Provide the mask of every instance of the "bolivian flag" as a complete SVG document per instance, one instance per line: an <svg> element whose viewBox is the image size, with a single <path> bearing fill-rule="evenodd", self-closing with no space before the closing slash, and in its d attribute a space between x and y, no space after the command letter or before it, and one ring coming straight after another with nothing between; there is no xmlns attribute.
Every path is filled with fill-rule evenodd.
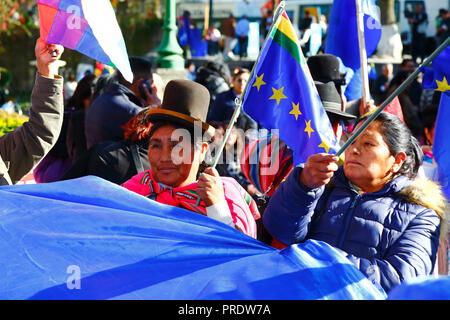
<svg viewBox="0 0 450 320"><path fill-rule="evenodd" d="M271 32L268 37L253 71L251 78L247 86L242 103L245 112L267 129L278 129L280 139L288 145L294 152L294 165L305 162L310 155L317 153L336 153L340 148L311 76L291 23L284 9L283 12L275 22Z"/></svg>

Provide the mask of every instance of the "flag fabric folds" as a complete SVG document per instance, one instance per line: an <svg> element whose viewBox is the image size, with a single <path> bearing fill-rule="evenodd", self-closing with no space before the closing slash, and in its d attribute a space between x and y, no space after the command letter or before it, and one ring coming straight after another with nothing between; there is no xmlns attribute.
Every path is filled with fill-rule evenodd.
<svg viewBox="0 0 450 320"><path fill-rule="evenodd" d="M334 0L329 19L327 38L325 49L325 53L332 54L340 58L345 67L352 69L354 73L346 87L345 92L348 101L355 100L362 97L362 83L358 36L356 6L355 0ZM361 0L361 9L364 14L363 18L364 28L364 39L367 57L370 57L376 49L381 37L381 27L379 9L375 4L375 0Z"/></svg>
<svg viewBox="0 0 450 320"><path fill-rule="evenodd" d="M182 16L178 18L178 32L177 36L179 44L182 48L188 46L192 57L203 57L207 55L207 41L203 37L203 29L193 27L191 24L191 21L189 16L186 11Z"/></svg>
<svg viewBox="0 0 450 320"><path fill-rule="evenodd" d="M450 79L450 48L448 45L440 54L435 57L431 64L431 67L425 67L421 66L420 69L423 73L422 85L424 89L429 89L441 92L440 102L439 104L438 113L435 124L435 129L433 147L433 152L434 158L438 166L438 172L437 176L440 183L446 196L450 199L450 188L449 184L450 178L450 144L448 138L450 135L450 128L448 121L450 118L450 87L448 83Z"/></svg>
<svg viewBox="0 0 450 320"><path fill-rule="evenodd" d="M450 143L449 139L450 135L450 127L449 123L450 115L450 90L445 93L442 93L441 95L437 118L435 124L435 129L433 147L433 154L438 167L438 179L443 188L443 190L448 199L450 199L450 188L449 184L450 178Z"/></svg>
<svg viewBox="0 0 450 320"><path fill-rule="evenodd" d="M378 289L352 264L335 249L323 242L311 241L289 247L280 251L249 237L235 229L202 215L179 208L159 204L100 178L89 176L77 179L45 184L6 186L0 188L2 203L0 213L0 299L161 299L166 300L227 299L383 299L387 296Z"/></svg>
<svg viewBox="0 0 450 320"><path fill-rule="evenodd" d="M247 86L242 103L243 108L245 112L267 129L279 129L279 138L293 150L294 165L305 162L310 155L323 152L330 153L335 153L339 150L339 146L311 76L291 23L286 13L284 11L276 21L272 32L268 36Z"/></svg>
<svg viewBox="0 0 450 320"><path fill-rule="evenodd" d="M450 87L448 81L450 81L450 63L449 65L450 57L450 46L448 46L437 56L436 56L432 62L431 67L420 67L420 69L423 73L423 77L422 84L423 88L428 89L432 89L438 91L445 92L449 93Z"/></svg>
<svg viewBox="0 0 450 320"><path fill-rule="evenodd" d="M104 64L119 69L125 79L131 83L133 81L133 77L124 40L113 9L109 0L37 0L39 13L40 34L43 41L54 44L59 44L70 49L75 50Z"/></svg>
<svg viewBox="0 0 450 320"><path fill-rule="evenodd" d="M404 123L405 123L403 114L400 102L398 98L398 96L397 96L385 107L386 108L382 111L390 113L396 116ZM373 114L381 105L371 111L366 114L366 115Z"/></svg>
<svg viewBox="0 0 450 320"><path fill-rule="evenodd" d="M387 300L450 300L450 276L445 276L441 275L437 277L434 275L429 276L424 276L403 282L402 284L396 286L390 291Z"/></svg>
<svg viewBox="0 0 450 320"><path fill-rule="evenodd" d="M292 150L288 148L285 143L276 136L270 134L260 139L251 140L246 146L244 150L241 154L240 162L242 172L247 179L257 188L259 192L263 193L270 197L293 168L293 161Z"/></svg>
<svg viewBox="0 0 450 320"><path fill-rule="evenodd" d="M190 30L191 34L190 41L190 46L191 56L194 57L205 57L207 54L207 42L203 37L203 29L197 28L195 28Z"/></svg>
<svg viewBox="0 0 450 320"><path fill-rule="evenodd" d="M403 113L401 106L400 101L398 98L398 96L396 96L386 107L383 111L390 113L396 116L404 123L405 123Z"/></svg>

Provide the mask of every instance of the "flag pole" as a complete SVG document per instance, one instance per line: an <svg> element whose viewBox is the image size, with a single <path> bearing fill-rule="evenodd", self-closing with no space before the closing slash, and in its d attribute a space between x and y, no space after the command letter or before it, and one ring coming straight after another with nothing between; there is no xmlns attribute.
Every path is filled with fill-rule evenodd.
<svg viewBox="0 0 450 320"><path fill-rule="evenodd" d="M240 113L241 108L243 99L245 96L249 82L248 81L240 97L235 99L235 104L236 106L226 131L223 139L216 154L212 164L212 168L215 168L223 151L225 145L231 133L231 131ZM265 44L268 36L269 38L275 26L275 25L285 6L285 1L281 1L277 7L274 13L274 18L272 22L271 26L264 43ZM252 79L255 70L256 62L258 61L263 50L261 49L258 54L257 58L252 68L249 78L249 80ZM199 196L195 205L199 205L201 199Z"/></svg>
<svg viewBox="0 0 450 320"><path fill-rule="evenodd" d="M357 25L358 36L359 48L360 61L362 82L363 88L362 102L365 107L370 96L368 77L367 59L367 55L365 46L364 31L364 25L363 18L364 14L361 8L361 0L355 0L356 5Z"/></svg>
<svg viewBox="0 0 450 320"><path fill-rule="evenodd" d="M210 16L209 17L210 11L210 4L208 2L205 4L204 17L204 29L206 33L209 28Z"/></svg>
<svg viewBox="0 0 450 320"><path fill-rule="evenodd" d="M223 139L213 162L212 166L214 169L217 164L222 152L228 138L231 133L232 128L236 121L239 115L242 104L243 99L245 96L250 80L246 85L240 97L235 99L236 106L228 126ZM274 18L271 27L267 36L271 36L270 35L274 27L276 22L281 14L285 6L285 2L281 1L279 5L278 5L274 14ZM249 80L253 77L255 67L257 63L255 63L259 60L262 50L261 49L255 62L250 73Z"/></svg>
<svg viewBox="0 0 450 320"><path fill-rule="evenodd" d="M428 66L446 47L450 45L450 36L429 56L423 62L401 85L384 101L380 107L375 110L375 111L349 139L341 148L336 154L336 156L340 156L356 139L375 119L387 106L394 98L398 95L417 77L420 72L420 68Z"/></svg>

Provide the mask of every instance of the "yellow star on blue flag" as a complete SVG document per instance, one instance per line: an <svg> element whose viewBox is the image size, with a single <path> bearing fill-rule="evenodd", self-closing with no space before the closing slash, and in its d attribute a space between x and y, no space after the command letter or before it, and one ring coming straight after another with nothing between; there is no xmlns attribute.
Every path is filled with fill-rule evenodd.
<svg viewBox="0 0 450 320"><path fill-rule="evenodd" d="M298 120L298 116L302 114L299 109L299 103L295 104L294 103L293 101L292 104L292 109L289 113L289 114L293 114L294 115L296 120Z"/></svg>
<svg viewBox="0 0 450 320"><path fill-rule="evenodd" d="M257 87L258 93L259 91L261 87L261 86L266 84L263 80L263 78L264 74L259 75L261 76L256 76L254 84L253 83L252 87Z"/></svg>
<svg viewBox="0 0 450 320"><path fill-rule="evenodd" d="M432 62L431 67L421 67L420 69L423 73L423 77L422 84L423 88L428 89L432 89L437 91L446 92L450 92L450 86L447 81L450 81L450 46L447 46Z"/></svg>
<svg viewBox="0 0 450 320"><path fill-rule="evenodd" d="M445 76L444 76L442 80L443 81L440 81L436 80L437 88L436 90L439 91L444 92L450 90L450 87Z"/></svg>
<svg viewBox="0 0 450 320"><path fill-rule="evenodd" d="M311 138L311 133L314 132L314 129L311 128L311 120L307 121L305 120L306 127L304 131L308 133L308 137Z"/></svg>
<svg viewBox="0 0 450 320"><path fill-rule="evenodd" d="M449 138L450 134L450 128L448 121L450 118L450 90L441 94L437 117L436 117L434 133L433 151L433 155L437 165L437 177L445 194L449 199L450 195L450 142Z"/></svg>
<svg viewBox="0 0 450 320"><path fill-rule="evenodd" d="M277 105L279 105L281 99L287 99L287 98L283 93L284 87L282 87L279 89L272 88L273 94L269 99L273 99L277 101Z"/></svg>
<svg viewBox="0 0 450 320"><path fill-rule="evenodd" d="M334 133L328 117L322 104L311 76L291 23L286 13L284 11L275 22L272 31L267 38L259 59L256 63L252 76L243 95L243 101L242 105L245 112L267 129L278 129L278 136L284 143L292 149L295 165L306 161L309 156L316 153L321 153L325 150L329 153L336 153L340 147Z"/></svg>

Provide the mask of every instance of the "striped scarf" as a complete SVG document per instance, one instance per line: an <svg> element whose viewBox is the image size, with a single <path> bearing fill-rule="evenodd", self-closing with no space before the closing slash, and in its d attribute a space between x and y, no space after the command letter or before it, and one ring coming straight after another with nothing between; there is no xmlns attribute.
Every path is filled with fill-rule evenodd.
<svg viewBox="0 0 450 320"><path fill-rule="evenodd" d="M164 204L180 207L205 215L206 215L206 206L202 200L197 207L196 203L199 196L196 191L196 187L197 183L195 182L186 186L182 187L173 188L165 184L156 182L153 177L150 170L145 172L140 181L142 185L148 186L150 193L146 196L151 199Z"/></svg>
<svg viewBox="0 0 450 320"><path fill-rule="evenodd" d="M269 134L265 137L257 140L250 141L241 154L241 169L246 178L262 193L268 196L272 196L275 191L293 169L293 153L284 142L280 140L277 136Z"/></svg>
<svg viewBox="0 0 450 320"><path fill-rule="evenodd" d="M150 170L139 173L121 185L127 189L157 202L173 206L179 207L205 215L207 215L205 202L201 201L199 205L195 205L199 196L196 191L197 187L197 182L181 187L174 188L155 181ZM235 225L246 234L256 239L256 220L261 217L256 204L252 197L232 178L226 177L221 177L223 185L225 198Z"/></svg>

